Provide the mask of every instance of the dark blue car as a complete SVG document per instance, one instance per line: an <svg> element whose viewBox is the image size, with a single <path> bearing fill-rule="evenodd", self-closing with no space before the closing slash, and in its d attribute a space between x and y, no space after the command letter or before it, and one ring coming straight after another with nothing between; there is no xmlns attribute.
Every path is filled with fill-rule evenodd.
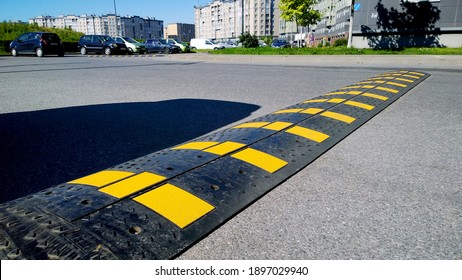
<svg viewBox="0 0 462 280"><path fill-rule="evenodd" d="M274 39L272 43L272 47L277 48L285 48L289 46L288 42L286 40L278 39Z"/></svg>
<svg viewBox="0 0 462 280"><path fill-rule="evenodd" d="M54 33L42 32L28 32L21 35L10 43L10 50L13 56L16 56L20 54L34 54L39 57L50 54L55 54L59 56L64 56L64 47L61 40L58 35Z"/></svg>

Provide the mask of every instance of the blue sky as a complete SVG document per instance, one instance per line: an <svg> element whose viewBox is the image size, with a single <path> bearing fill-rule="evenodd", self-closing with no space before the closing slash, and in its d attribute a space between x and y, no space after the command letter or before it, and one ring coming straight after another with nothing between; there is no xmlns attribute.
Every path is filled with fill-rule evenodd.
<svg viewBox="0 0 462 280"><path fill-rule="evenodd" d="M0 0L0 21L19 20L26 21L30 18L42 15L58 16L63 14L68 15L93 14L99 15L103 14L114 13L114 0L74 0L72 1L66 0ZM206 4L211 1L203 0L116 0L117 13L122 16L129 15L145 16L154 17L159 20L163 20L165 25L169 23L194 23L194 5L202 4Z"/></svg>

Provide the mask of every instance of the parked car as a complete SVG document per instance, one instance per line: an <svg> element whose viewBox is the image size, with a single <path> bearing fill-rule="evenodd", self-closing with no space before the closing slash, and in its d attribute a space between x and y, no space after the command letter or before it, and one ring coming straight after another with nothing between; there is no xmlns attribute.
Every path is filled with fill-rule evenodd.
<svg viewBox="0 0 462 280"><path fill-rule="evenodd" d="M113 37L116 42L118 43L125 44L129 53L131 54L136 53L143 54L147 52L147 50L145 44L139 42L130 37L123 37L117 36L119 37Z"/></svg>
<svg viewBox="0 0 462 280"><path fill-rule="evenodd" d="M292 42L291 46L292 48L305 47L305 45L306 47L305 40L301 40L301 42L300 42L297 40L296 40Z"/></svg>
<svg viewBox="0 0 462 280"><path fill-rule="evenodd" d="M180 47L182 52L189 52L190 50L190 46L187 44L183 42L179 39L177 38L173 39L173 38L166 39L166 40L168 44L176 45L176 46Z"/></svg>
<svg viewBox="0 0 462 280"><path fill-rule="evenodd" d="M199 49L205 49L214 50L223 49L224 47L224 46L217 44L216 44L210 40L206 39L197 38L193 38L190 42L190 46L192 50Z"/></svg>
<svg viewBox="0 0 462 280"><path fill-rule="evenodd" d="M58 35L54 33L42 32L28 32L21 35L14 40L10 44L10 49L13 56L16 56L20 54L34 54L39 57L50 54L55 54L59 56L64 56L64 47L61 40Z"/></svg>
<svg viewBox="0 0 462 280"><path fill-rule="evenodd" d="M215 43L218 45L224 48L237 48L237 45L230 41L225 41L227 42L221 42Z"/></svg>
<svg viewBox="0 0 462 280"><path fill-rule="evenodd" d="M271 47L272 46L274 48L284 48L289 47L289 45L287 41L282 39L277 39L273 40Z"/></svg>
<svg viewBox="0 0 462 280"><path fill-rule="evenodd" d="M149 39L144 42L144 43L147 49L147 52L150 53L170 53L170 46L160 41L160 39Z"/></svg>
<svg viewBox="0 0 462 280"><path fill-rule="evenodd" d="M170 53L181 53L182 51L182 50L179 46L175 45L170 42L169 44L166 39L159 39L159 41L163 44L168 46L169 48Z"/></svg>
<svg viewBox="0 0 462 280"><path fill-rule="evenodd" d="M80 38L78 43L78 47L82 55L86 55L86 54L91 52L96 53L105 53L106 55L117 54L127 54L128 50L126 45L122 43L117 43L112 37L105 35L85 35Z"/></svg>

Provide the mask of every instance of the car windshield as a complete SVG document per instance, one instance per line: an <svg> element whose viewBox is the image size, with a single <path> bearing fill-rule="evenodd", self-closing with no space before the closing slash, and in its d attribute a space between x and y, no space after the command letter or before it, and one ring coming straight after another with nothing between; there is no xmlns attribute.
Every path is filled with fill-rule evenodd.
<svg viewBox="0 0 462 280"><path fill-rule="evenodd" d="M104 42L113 42L114 40L112 37L108 36L99 36L100 39Z"/></svg>
<svg viewBox="0 0 462 280"><path fill-rule="evenodd" d="M60 40L60 39L57 34L49 33L45 33L41 35L44 40L49 40L53 42L59 42Z"/></svg>
<svg viewBox="0 0 462 280"><path fill-rule="evenodd" d="M137 41L129 37L123 37L124 40L130 43L139 43Z"/></svg>

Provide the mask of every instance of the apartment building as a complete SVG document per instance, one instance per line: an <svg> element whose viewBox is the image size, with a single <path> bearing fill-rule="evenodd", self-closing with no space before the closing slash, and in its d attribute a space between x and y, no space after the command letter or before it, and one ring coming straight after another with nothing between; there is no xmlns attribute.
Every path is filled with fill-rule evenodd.
<svg viewBox="0 0 462 280"><path fill-rule="evenodd" d="M168 38L179 38L183 41L185 42L189 42L192 38L195 38L195 25L193 24L177 23L172 23L167 25L165 33L165 37Z"/></svg>
<svg viewBox="0 0 462 280"><path fill-rule="evenodd" d="M311 26L309 31L313 32L316 38L328 37L332 39L344 38L348 37L351 0L319 0L317 4L313 8L321 13L322 17L320 22L317 25ZM369 0L365 0L366 2Z"/></svg>
<svg viewBox="0 0 462 280"><path fill-rule="evenodd" d="M279 32L279 26L278 22L279 14L275 15L275 10L280 0L216 0L205 5L195 6L195 34L197 38L204 38L220 40L224 40L236 38L243 33L248 32L260 37L265 36L271 36Z"/></svg>
<svg viewBox="0 0 462 280"><path fill-rule="evenodd" d="M74 31L81 32L88 35L95 34L114 36L126 36L141 39L159 37L163 37L164 28L163 27L163 21L154 18L134 16L127 16L123 17L112 14L99 16L95 15L86 15L79 15L81 16L69 15L61 15L56 17L48 16L40 16L29 19L29 23L35 23L40 26L60 28L72 28Z"/></svg>
<svg viewBox="0 0 462 280"><path fill-rule="evenodd" d="M223 40L226 39L235 38L241 34L242 26L242 0L217 0L205 5L199 6L195 6L195 34L196 38L203 38Z"/></svg>

